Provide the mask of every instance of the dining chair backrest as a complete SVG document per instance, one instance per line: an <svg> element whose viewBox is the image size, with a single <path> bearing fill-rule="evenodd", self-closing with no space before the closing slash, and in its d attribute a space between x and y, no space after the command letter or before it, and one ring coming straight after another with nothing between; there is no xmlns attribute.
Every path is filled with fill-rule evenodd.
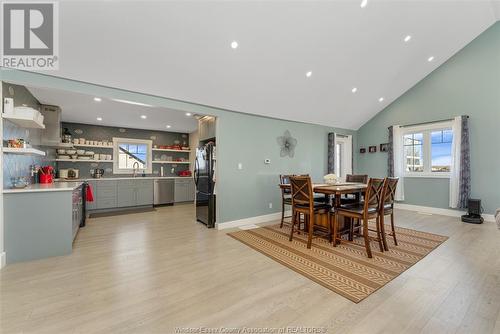
<svg viewBox="0 0 500 334"><path fill-rule="evenodd" d="M374 209L378 210L382 201L382 194L384 183L384 179L378 178L370 178L368 182L365 197L364 212L367 213L369 209Z"/></svg>
<svg viewBox="0 0 500 334"><path fill-rule="evenodd" d="M359 175L347 174L346 177L346 182L350 182L361 183L367 184L368 180L368 175Z"/></svg>
<svg viewBox="0 0 500 334"><path fill-rule="evenodd" d="M395 195L397 186L399 179L400 178L387 177L384 182L384 186L383 188L381 206L380 208L383 209L385 205L389 205L393 206L395 199Z"/></svg>
<svg viewBox="0 0 500 334"><path fill-rule="evenodd" d="M290 177L294 175L279 175L280 179L280 185L289 185L290 183ZM289 188L281 188L282 194L283 195L290 195L291 193L291 189Z"/></svg>
<svg viewBox="0 0 500 334"><path fill-rule="evenodd" d="M290 178L292 198L292 207L299 205L303 207L306 206L310 209L313 210L314 197L312 188L312 184L311 180L309 176L292 176Z"/></svg>

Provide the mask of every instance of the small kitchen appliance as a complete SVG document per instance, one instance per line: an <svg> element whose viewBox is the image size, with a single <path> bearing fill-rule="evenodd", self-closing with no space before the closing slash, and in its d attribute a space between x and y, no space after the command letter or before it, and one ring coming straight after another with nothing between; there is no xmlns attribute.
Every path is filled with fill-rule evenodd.
<svg viewBox="0 0 500 334"><path fill-rule="evenodd" d="M104 174L104 169L97 169L97 168L93 170L92 177L95 178L101 178Z"/></svg>

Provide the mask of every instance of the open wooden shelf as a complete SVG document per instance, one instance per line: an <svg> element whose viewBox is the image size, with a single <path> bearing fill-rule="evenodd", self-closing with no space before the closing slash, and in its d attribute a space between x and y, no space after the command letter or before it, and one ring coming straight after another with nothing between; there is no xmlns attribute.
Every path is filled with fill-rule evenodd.
<svg viewBox="0 0 500 334"><path fill-rule="evenodd" d="M188 161L153 161L153 163L162 164L190 164L190 162Z"/></svg>
<svg viewBox="0 0 500 334"><path fill-rule="evenodd" d="M64 162L85 163L100 162L104 162L111 163L115 161L113 160L104 160L86 159L55 159L53 161L60 162Z"/></svg>
<svg viewBox="0 0 500 334"><path fill-rule="evenodd" d="M26 128L45 129L45 125L37 120L33 119L34 118L23 117L15 115L5 114L6 113L2 114L3 118L8 120L13 123L21 127Z"/></svg>
<svg viewBox="0 0 500 334"><path fill-rule="evenodd" d="M190 150L184 150L168 149L164 149L154 148L151 150L155 151L172 152L173 152L190 153L192 151Z"/></svg>
<svg viewBox="0 0 500 334"><path fill-rule="evenodd" d="M44 156L46 155L45 152L34 148L18 148L4 147L3 150L4 153L12 154L29 155L35 155Z"/></svg>

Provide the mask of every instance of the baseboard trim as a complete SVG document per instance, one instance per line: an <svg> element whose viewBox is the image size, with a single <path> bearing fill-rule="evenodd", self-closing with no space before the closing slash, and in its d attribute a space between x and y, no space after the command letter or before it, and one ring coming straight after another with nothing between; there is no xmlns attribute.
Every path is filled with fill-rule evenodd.
<svg viewBox="0 0 500 334"><path fill-rule="evenodd" d="M238 220L221 223L216 224L217 229L220 230L248 225L255 224L263 223L275 220L281 219L281 212L278 212L270 214L264 215L251 217ZM285 211L285 216L291 216L291 211Z"/></svg>
<svg viewBox="0 0 500 334"><path fill-rule="evenodd" d="M1 270L4 266L5 268L6 262L6 254L5 252L1 252L0 255L0 268Z"/></svg>
<svg viewBox="0 0 500 334"><path fill-rule="evenodd" d="M433 214L454 217L461 217L464 213L464 211L450 209L421 206L402 203L395 203L395 208L405 210L420 212L428 214ZM484 220L488 222L495 222L494 216L490 214L482 214Z"/></svg>

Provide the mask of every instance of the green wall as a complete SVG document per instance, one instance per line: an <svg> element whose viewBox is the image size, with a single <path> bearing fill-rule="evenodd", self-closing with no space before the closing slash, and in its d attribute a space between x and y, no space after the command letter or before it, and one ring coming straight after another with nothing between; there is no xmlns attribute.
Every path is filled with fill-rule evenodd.
<svg viewBox="0 0 500 334"><path fill-rule="evenodd" d="M327 133L334 131L344 134L353 134L353 145L357 145L354 131L335 129L323 126L274 119L232 112L215 108L159 97L136 93L34 73L2 69L0 79L19 84L66 90L96 96L125 99L188 112L213 115L218 116L217 129L217 165L218 169L217 190L218 222L227 222L281 211L280 194L278 187L278 175L282 173L309 173L315 181L320 181L326 172L327 154ZM298 140L294 158L280 158L279 153L280 149L275 139L289 129L292 136ZM271 159L271 165L263 164L266 158ZM243 164L243 170L237 170L238 162ZM271 201L274 208L268 208Z"/></svg>
<svg viewBox="0 0 500 334"><path fill-rule="evenodd" d="M450 118L460 115L470 115L470 125L472 197L481 198L486 212L491 213L500 206L500 79L500 22L497 22L463 49L364 125L358 131L358 148L387 142L389 125L397 124L402 125ZM405 203L443 208L448 208L449 184L448 179L436 179L406 178L405 183ZM387 153L361 154L356 150L357 171L372 176L385 176L387 172Z"/></svg>

